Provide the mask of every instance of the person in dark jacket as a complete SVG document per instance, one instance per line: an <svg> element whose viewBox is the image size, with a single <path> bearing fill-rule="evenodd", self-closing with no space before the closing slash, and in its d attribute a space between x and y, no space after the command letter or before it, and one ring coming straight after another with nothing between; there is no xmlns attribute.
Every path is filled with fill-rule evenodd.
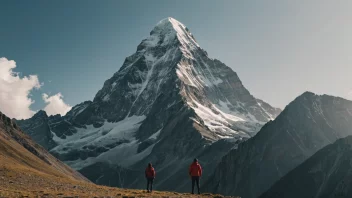
<svg viewBox="0 0 352 198"><path fill-rule="evenodd" d="M145 171L145 176L147 180L147 192L152 192L153 188L153 182L155 178L156 174L155 170L152 165L153 164L149 163Z"/></svg>
<svg viewBox="0 0 352 198"><path fill-rule="evenodd" d="M189 170L189 174L192 180L192 194L194 194L194 188L195 184L197 184L198 194L200 194L200 178L202 175L202 168L200 164L199 164L197 159L194 159L193 163L190 165Z"/></svg>

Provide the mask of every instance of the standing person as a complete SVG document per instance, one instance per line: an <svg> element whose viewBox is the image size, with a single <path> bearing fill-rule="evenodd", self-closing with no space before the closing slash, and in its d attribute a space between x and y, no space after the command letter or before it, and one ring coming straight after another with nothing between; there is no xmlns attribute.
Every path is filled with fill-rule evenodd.
<svg viewBox="0 0 352 198"><path fill-rule="evenodd" d="M195 183L197 184L198 194L200 194L200 178L202 175L202 169L200 164L199 164L197 159L194 159L193 163L190 165L189 170L189 174L192 179L192 194L194 194L194 189Z"/></svg>
<svg viewBox="0 0 352 198"><path fill-rule="evenodd" d="M156 173L154 168L153 168L151 163L149 163L145 171L145 176L147 180L147 190L148 194L150 192L152 192L153 188L153 182L155 178Z"/></svg>

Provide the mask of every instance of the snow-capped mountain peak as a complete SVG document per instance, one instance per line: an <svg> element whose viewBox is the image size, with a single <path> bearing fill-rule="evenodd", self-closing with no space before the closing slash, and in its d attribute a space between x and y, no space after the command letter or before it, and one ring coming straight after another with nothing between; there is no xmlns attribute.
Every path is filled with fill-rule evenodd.
<svg viewBox="0 0 352 198"><path fill-rule="evenodd" d="M188 46L193 48L195 47L199 47L198 43L195 40L192 34L185 25L173 18L169 17L162 20L158 23L156 25L152 31L151 30L150 37L146 40L151 39L154 41L158 41L157 45L158 44L159 44L163 46L171 44L174 44L175 38L179 41L182 46Z"/></svg>
<svg viewBox="0 0 352 198"><path fill-rule="evenodd" d="M171 96L166 98L165 106L171 106L179 101L191 108L196 115L194 121L206 126L212 134L204 135L212 141L226 137L248 138L254 135L264 123L276 117L280 110L267 105L262 106L260 100L254 98L244 86L235 72L223 63L215 59L209 58L208 54L200 47L187 27L175 19L170 17L160 21L153 29L148 37L142 41L133 55L127 57L121 69L110 79L105 82L103 87L97 94L94 100L95 103L101 103L110 107L102 112L104 118L113 121L118 121L134 115L139 116L147 116L153 108L160 108L156 102L159 98L167 93ZM161 129L157 127L155 131ZM99 122L103 123L104 119Z"/></svg>
<svg viewBox="0 0 352 198"><path fill-rule="evenodd" d="M223 63L215 59L209 58L207 53L200 47L186 26L172 18L167 18L157 23L148 37L139 44L135 53L126 58L121 68L110 79L106 80L102 88L96 95L93 102L82 103L61 118L49 117L47 126L43 129L43 133L56 143L51 150L61 159L77 169L92 166L99 162L128 167L145 160L158 159L159 167L171 167L167 159L181 157L190 159L199 154L219 140L232 138L236 141L228 141L222 149L226 150L233 147L236 142L252 137L265 123L279 114L280 110L272 107L268 104L253 97L244 86L235 72ZM29 129L33 126L31 121L21 123ZM226 152L218 152L214 155L220 156Z"/></svg>
<svg viewBox="0 0 352 198"><path fill-rule="evenodd" d="M169 92L173 97L168 98L167 107L178 101L183 101L196 115L193 121L204 124L213 134L204 135L213 141L223 137L249 138L255 134L265 122L274 118L280 112L269 105L261 106L259 101L250 94L243 85L236 73L229 67L215 59L209 58L208 54L198 45L193 36L186 26L170 17L160 21L153 29L148 37L141 42L137 49L136 53L127 58L120 70L110 79L105 82L103 89L98 92L94 100L96 102L101 102L111 106L117 105L116 108L106 109L114 115L120 114L112 120L118 121L134 115L139 116L147 116L153 108L157 108L157 98ZM175 96L181 97L176 100Z"/></svg>
<svg viewBox="0 0 352 198"><path fill-rule="evenodd" d="M175 54L176 49L182 53L186 57L193 59L192 53L191 52L196 49L200 48L198 44L192 34L186 26L180 22L175 19L169 17L162 20L158 23L155 26L148 37L142 41L142 43L137 47L137 52L144 54L145 58L150 61L158 59L160 54L148 53L148 51L154 50L158 51L163 50L168 50L162 55Z"/></svg>

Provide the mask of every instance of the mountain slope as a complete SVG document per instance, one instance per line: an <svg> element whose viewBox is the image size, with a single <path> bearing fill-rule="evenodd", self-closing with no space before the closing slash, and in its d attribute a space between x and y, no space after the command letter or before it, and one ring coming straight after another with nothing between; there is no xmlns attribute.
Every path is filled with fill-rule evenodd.
<svg viewBox="0 0 352 198"><path fill-rule="evenodd" d="M26 135L20 130L16 123L12 122L10 118L6 117L5 115L0 112L0 139L1 165L12 164L12 165L16 164L16 168L30 169L47 174L54 175L58 177L73 179L77 180L88 181L87 179L82 176L77 172L73 170L63 163L56 159L43 148L34 142Z"/></svg>
<svg viewBox="0 0 352 198"><path fill-rule="evenodd" d="M144 188L144 183L139 182L143 175L143 168L149 161L153 162L159 173L160 178L164 178L163 182L155 184L160 188L165 189L187 191L188 187L171 185L175 181L184 183L190 179L183 176L187 171L187 167L194 157L208 156L201 159L205 169L210 168L203 177L207 177L224 154L240 142L254 136L267 121L274 119L281 110L253 97L243 85L236 73L226 65L215 59L209 58L207 54L197 43L194 37L183 24L172 18L168 18L161 21L154 27L149 36L138 45L136 53L126 58L120 70L104 83L103 87L96 95L92 102L85 102L75 106L65 117L55 116L49 117L47 123L50 131L42 132L46 137L51 135L56 146L50 147L50 152L97 183L119 186L138 188ZM27 120L18 121L20 126L26 128L30 135L31 126L38 126ZM112 179L113 174L120 174L121 180ZM215 158L203 152L214 152ZM217 141L227 142L218 147ZM125 175L136 175L129 178ZM51 145L43 142L41 144Z"/></svg>
<svg viewBox="0 0 352 198"><path fill-rule="evenodd" d="M301 198L316 197L324 198L333 197L352 197L352 165L351 161L352 157L352 136L350 136L337 140L336 142L323 148L303 163L283 177L277 182L266 192L259 198L270 198L281 197L290 198L303 197Z"/></svg>
<svg viewBox="0 0 352 198"><path fill-rule="evenodd" d="M258 132L256 136L239 145L237 150L233 150L223 157L214 174L205 186L208 191L226 194L236 194L242 197L251 198L257 197L262 193L267 190L278 180L320 149L338 139L352 134L352 102L344 99L325 95L319 96L312 93L306 92L291 102L275 120L268 123Z"/></svg>

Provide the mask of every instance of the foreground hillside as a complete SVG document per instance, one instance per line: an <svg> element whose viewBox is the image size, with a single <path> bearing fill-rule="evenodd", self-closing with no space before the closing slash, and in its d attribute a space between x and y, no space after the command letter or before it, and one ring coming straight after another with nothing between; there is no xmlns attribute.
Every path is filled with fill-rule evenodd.
<svg viewBox="0 0 352 198"><path fill-rule="evenodd" d="M128 198L137 197L202 197L207 198L214 197L220 198L225 196L207 194L195 195L172 192L155 191L152 193L146 193L146 191L140 190L121 189L95 185L95 184L55 178L42 175L37 175L32 173L28 173L23 175L19 172L10 171L5 173L1 170L0 181L0 197L67 197L130 197Z"/></svg>
<svg viewBox="0 0 352 198"><path fill-rule="evenodd" d="M20 166L14 164L4 163L3 159L0 160L0 197L74 197L146 197L219 197L217 198L224 197L219 195L203 194L199 196L198 195L184 194L173 192L162 192L156 191L152 193L146 193L146 191L140 190L119 189L96 185L89 182L79 181L50 175L36 171L33 168Z"/></svg>
<svg viewBox="0 0 352 198"><path fill-rule="evenodd" d="M90 182L84 177L55 158L40 146L32 141L28 136L24 134L12 120L0 112L0 197L79 197L147 197L151 195L139 190L128 190L98 186ZM152 197L185 197L190 195L168 192L153 192ZM222 197L206 194L201 197Z"/></svg>
<svg viewBox="0 0 352 198"><path fill-rule="evenodd" d="M73 180L88 182L88 180L80 174L55 158L43 148L34 142L25 134L20 130L16 123L15 123L5 115L0 112L0 175L5 177L9 174L17 173L20 174L31 174L47 176L49 175L56 178L63 178Z"/></svg>

